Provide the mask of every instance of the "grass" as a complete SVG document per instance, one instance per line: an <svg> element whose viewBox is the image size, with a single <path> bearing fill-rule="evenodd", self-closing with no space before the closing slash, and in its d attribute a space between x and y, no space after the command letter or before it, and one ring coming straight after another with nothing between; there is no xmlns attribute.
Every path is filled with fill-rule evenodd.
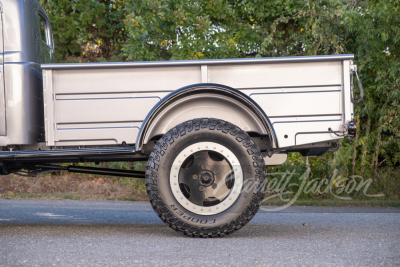
<svg viewBox="0 0 400 267"><path fill-rule="evenodd" d="M25 199L48 200L109 200L132 201L144 201L133 197L126 197L122 196L112 197L107 198L107 197L81 195L73 194L51 193L6 193L4 194L0 194L0 198L9 199Z"/></svg>
<svg viewBox="0 0 400 267"><path fill-rule="evenodd" d="M349 200L329 199L315 200L317 199L312 199L308 200L297 200L292 206L312 206L335 207L348 207L352 206L357 207L400 207L400 200L386 200L382 199L380 200L376 199L372 200ZM288 203L278 200L266 201L263 205L281 206Z"/></svg>
<svg viewBox="0 0 400 267"><path fill-rule="evenodd" d="M113 177L109 177L90 175L74 175L54 173L36 177L28 177L18 176L13 174L5 176L0 176L0 198L15 199L62 199L85 200L117 200L144 201L148 199L145 189L145 184L143 179Z"/></svg>
<svg viewBox="0 0 400 267"><path fill-rule="evenodd" d="M13 192L9 193L1 194L0 197L6 199L39 199L44 200L61 199L78 200L82 200L82 196L78 195L69 194L53 193L14 193Z"/></svg>

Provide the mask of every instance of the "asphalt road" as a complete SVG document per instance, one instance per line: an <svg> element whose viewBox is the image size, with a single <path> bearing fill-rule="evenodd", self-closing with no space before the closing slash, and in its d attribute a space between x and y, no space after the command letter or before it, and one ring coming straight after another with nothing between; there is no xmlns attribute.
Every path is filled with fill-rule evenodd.
<svg viewBox="0 0 400 267"><path fill-rule="evenodd" d="M231 236L215 239L195 239L182 236L163 224L153 211L148 203L109 201L58 201L6 200L0 199L0 266L140 266L144 265L189 266L205 266L209 265L228 266L400 266L400 208L340 208L292 207L277 214L261 210L248 225Z"/></svg>

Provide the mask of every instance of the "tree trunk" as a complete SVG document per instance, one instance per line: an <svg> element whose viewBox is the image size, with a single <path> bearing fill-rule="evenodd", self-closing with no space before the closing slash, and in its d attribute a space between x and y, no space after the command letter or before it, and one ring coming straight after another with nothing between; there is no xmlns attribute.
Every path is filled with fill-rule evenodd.
<svg viewBox="0 0 400 267"><path fill-rule="evenodd" d="M367 149L367 140L365 140L365 141L362 148L362 155L361 166L361 170L360 175L362 176L364 172L364 167L366 159ZM366 132L365 137L368 138L369 138L369 135L371 123L371 117L368 117L366 129Z"/></svg>

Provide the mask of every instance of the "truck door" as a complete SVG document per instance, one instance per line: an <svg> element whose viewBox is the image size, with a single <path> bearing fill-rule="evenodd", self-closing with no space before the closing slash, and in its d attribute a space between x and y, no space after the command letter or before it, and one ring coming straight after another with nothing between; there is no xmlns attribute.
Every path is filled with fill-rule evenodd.
<svg viewBox="0 0 400 267"><path fill-rule="evenodd" d="M4 73L4 53L3 32L3 11L2 6L0 1L0 136L5 136L6 134L6 119L5 98L5 92Z"/></svg>

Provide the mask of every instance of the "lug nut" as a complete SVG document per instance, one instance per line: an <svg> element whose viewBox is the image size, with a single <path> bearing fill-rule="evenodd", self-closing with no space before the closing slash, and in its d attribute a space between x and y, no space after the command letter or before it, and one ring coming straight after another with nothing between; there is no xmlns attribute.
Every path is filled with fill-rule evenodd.
<svg viewBox="0 0 400 267"><path fill-rule="evenodd" d="M196 179L199 177L197 175L192 175L194 176L191 178Z"/></svg>
<svg viewBox="0 0 400 267"><path fill-rule="evenodd" d="M218 186L217 185L215 182L212 186L213 190L214 189Z"/></svg>
<svg viewBox="0 0 400 267"><path fill-rule="evenodd" d="M217 171L216 169L214 172L215 175L218 175L219 173L218 169Z"/></svg>
<svg viewBox="0 0 400 267"><path fill-rule="evenodd" d="M205 165L201 165L201 169L205 170L206 168L206 166Z"/></svg>
<svg viewBox="0 0 400 267"><path fill-rule="evenodd" d="M204 187L202 186L200 186L199 189L200 191L204 191Z"/></svg>

